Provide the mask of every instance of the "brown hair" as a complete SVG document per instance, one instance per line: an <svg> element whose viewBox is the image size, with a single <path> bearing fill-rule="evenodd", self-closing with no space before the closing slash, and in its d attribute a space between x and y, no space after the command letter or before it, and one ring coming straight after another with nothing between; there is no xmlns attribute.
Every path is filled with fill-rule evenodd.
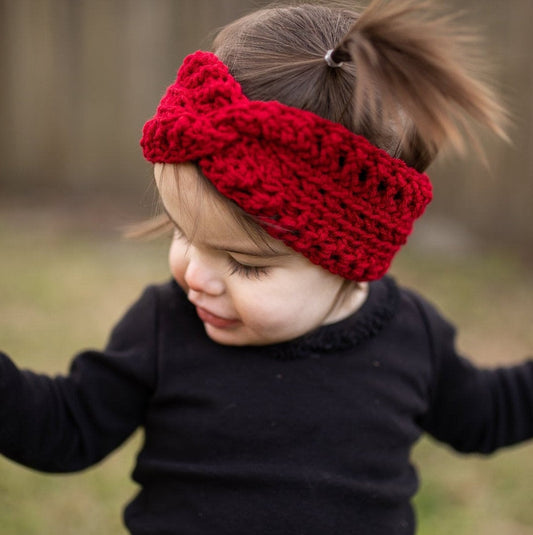
<svg viewBox="0 0 533 535"><path fill-rule="evenodd" d="M214 40L213 51L228 67L243 89L244 94L251 100L277 100L287 105L304 109L341 124L422 172L433 160L443 144L448 141L457 149L462 149L465 135L475 142L469 119L473 119L504 138L505 113L491 92L468 68L472 53L464 48L472 39L472 33L461 31L452 17L439 15L432 0L375 0L361 12L348 8L346 4L331 5L311 4L279 5L257 11L224 27ZM344 62L341 68L331 68L324 60L325 52L333 48L332 58L336 63Z"/></svg>
<svg viewBox="0 0 533 535"><path fill-rule="evenodd" d="M162 164L162 168L169 166L173 168L174 176L173 186L175 187L175 195L178 200L186 197L180 194L181 188L180 174L187 170L192 170L196 175L195 190L192 204L184 204L180 207L190 216L194 210L194 206L205 203L211 203L213 207L224 212L237 223L256 244L266 250L273 250L269 243L274 239L259 225L254 217L246 212L234 202L221 194L202 172L198 165L190 162L178 164ZM157 201L157 210L159 214L145 221L133 225L125 229L126 237L134 239L144 238L151 239L166 234L171 234L175 231L175 227L164 207L160 195Z"/></svg>

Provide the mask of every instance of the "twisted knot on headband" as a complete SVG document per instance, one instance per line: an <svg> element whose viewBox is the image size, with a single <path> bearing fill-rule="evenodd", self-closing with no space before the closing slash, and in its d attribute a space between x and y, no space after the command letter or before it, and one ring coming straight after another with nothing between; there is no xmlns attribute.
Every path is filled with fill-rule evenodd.
<svg viewBox="0 0 533 535"><path fill-rule="evenodd" d="M155 116L145 124L141 143L145 158L154 163L172 163L195 162L220 193L233 201L254 217L266 231L315 263L345 278L360 281L376 280L386 273L393 257L411 233L414 220L420 216L431 199L431 186L428 177L376 147L363 137L354 134L341 125L325 119L313 113L272 101L250 101L224 64L212 53L199 51L186 58L178 73L176 82L168 88L159 105Z"/></svg>

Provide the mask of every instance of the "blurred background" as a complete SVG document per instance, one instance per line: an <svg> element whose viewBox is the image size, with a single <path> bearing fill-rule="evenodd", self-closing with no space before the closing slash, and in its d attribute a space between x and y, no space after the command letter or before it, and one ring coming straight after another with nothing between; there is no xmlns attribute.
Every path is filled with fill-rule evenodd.
<svg viewBox="0 0 533 535"><path fill-rule="evenodd" d="M161 95L172 81L184 56L200 48L208 49L216 29L243 14L268 3L260 0L0 0L0 251L0 347L21 365L52 373L66 371L70 356L83 347L104 345L110 327L147 283L167 278L166 241L134 243L121 239L121 228L152 214L155 196L151 185L151 167L144 161L138 144L143 123L152 115ZM416 286L461 326L460 347L481 365L513 362L533 353L533 337L530 321L533 304L533 219L531 205L533 198L533 66L531 61L533 6L531 0L449 0L441 3L481 31L485 53L492 67L489 78L509 109L513 122L510 145L479 132L489 161L486 167L468 151L464 158L442 157L429 171L435 187L435 199L408 246L394 265L393 273L403 283ZM532 446L520 446L490 458L460 457L429 440L422 441L413 455L424 480L417 504L421 534L450 534L521 535L533 533ZM5 535L123 533L119 511L136 489L128 479L141 438L139 434L101 466L72 477L40 475L0 458L0 532Z"/></svg>

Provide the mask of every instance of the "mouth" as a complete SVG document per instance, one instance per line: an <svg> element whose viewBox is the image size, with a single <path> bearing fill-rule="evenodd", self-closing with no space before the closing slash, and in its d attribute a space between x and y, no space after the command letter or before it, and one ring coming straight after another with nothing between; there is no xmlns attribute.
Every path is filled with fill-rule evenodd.
<svg viewBox="0 0 533 535"><path fill-rule="evenodd" d="M201 307L196 306L196 310L197 314L201 321L214 327L223 329L232 327L238 324L240 320L234 319L229 319L218 316Z"/></svg>

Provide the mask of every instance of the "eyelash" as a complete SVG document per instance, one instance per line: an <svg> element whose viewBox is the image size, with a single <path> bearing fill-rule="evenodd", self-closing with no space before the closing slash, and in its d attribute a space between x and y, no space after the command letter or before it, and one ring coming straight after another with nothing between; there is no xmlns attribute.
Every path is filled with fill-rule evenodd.
<svg viewBox="0 0 533 535"><path fill-rule="evenodd" d="M268 275L268 268L261 266L251 266L243 264L235 260L233 257L229 256L230 270L229 274L232 275L236 274L243 277L251 279L253 278L258 279L262 278L264 276Z"/></svg>
<svg viewBox="0 0 533 535"><path fill-rule="evenodd" d="M234 259L232 256L228 256L228 259L230 266L229 276L236 274L243 277L251 279L259 279L264 276L268 275L268 268L263 266L252 266L243 264ZM187 239L184 235L179 229L175 228L174 239L184 240L185 242L189 243Z"/></svg>

